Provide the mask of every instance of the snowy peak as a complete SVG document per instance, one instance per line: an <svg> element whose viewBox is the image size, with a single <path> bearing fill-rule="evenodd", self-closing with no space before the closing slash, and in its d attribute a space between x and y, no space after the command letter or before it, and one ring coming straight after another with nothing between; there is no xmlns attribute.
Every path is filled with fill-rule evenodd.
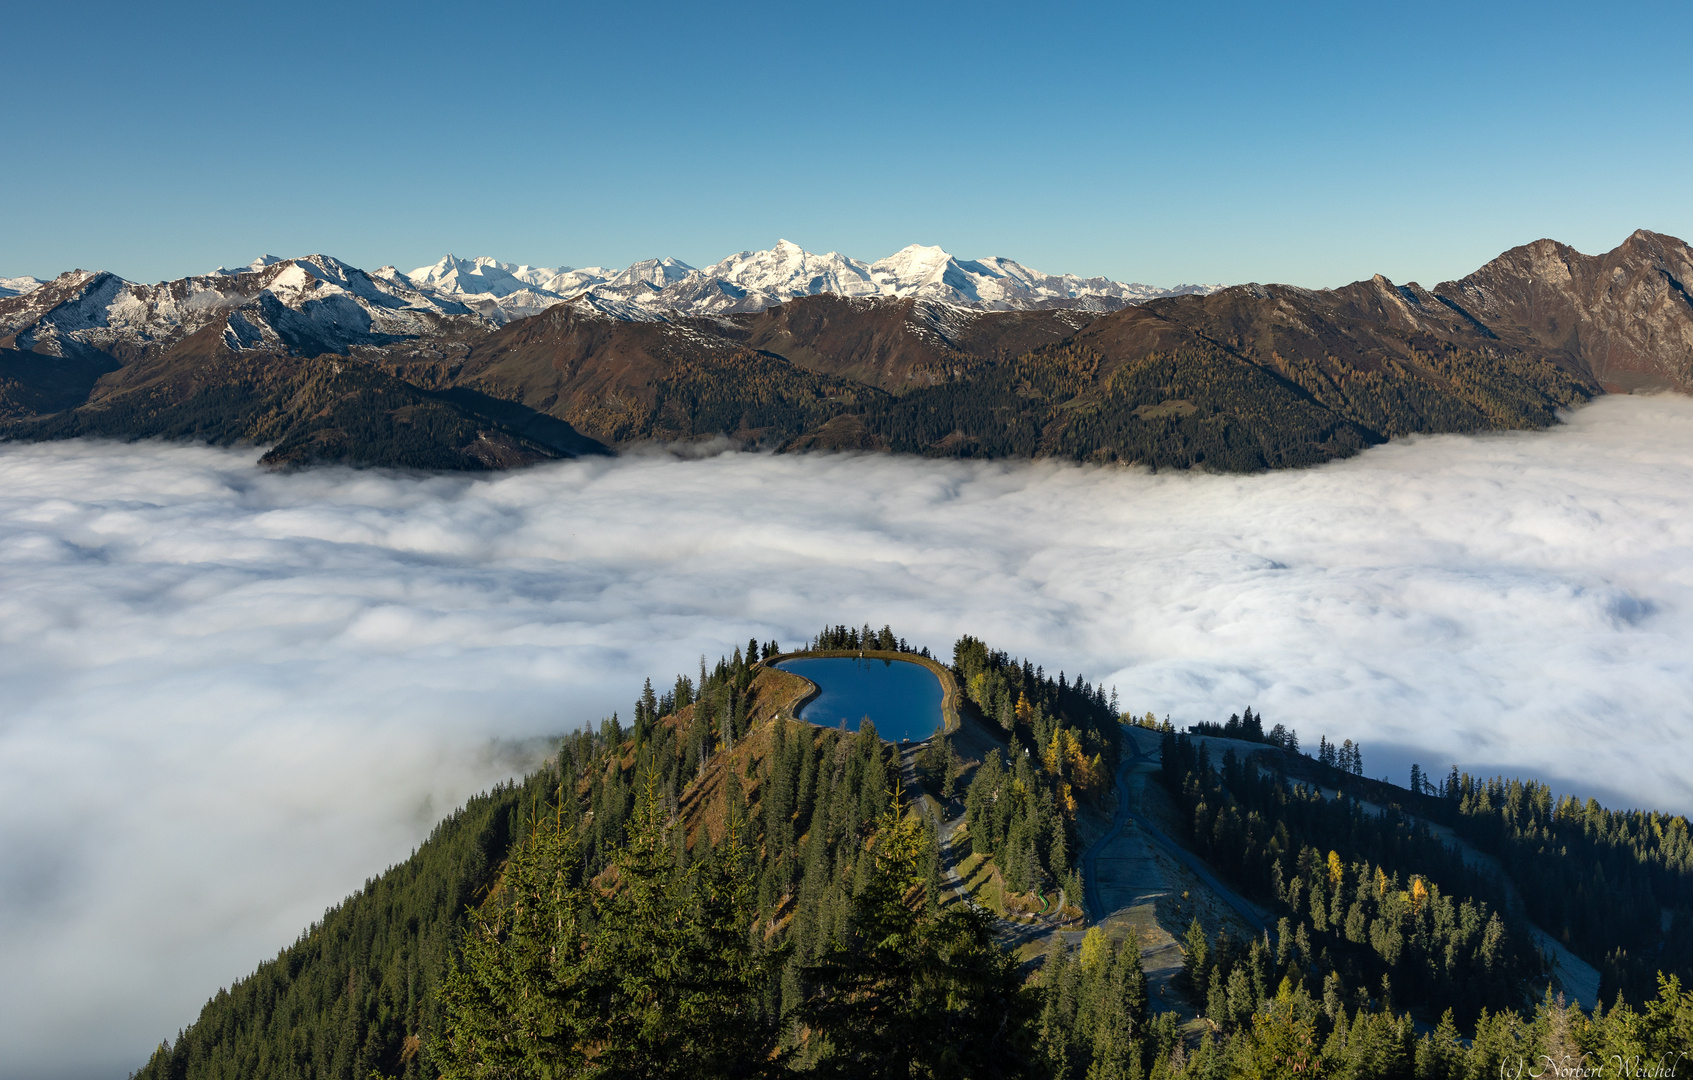
<svg viewBox="0 0 1693 1080"><path fill-rule="evenodd" d="M282 257L265 254L259 256L243 268L235 269L230 269L220 266L206 276L220 276L231 277L248 272L256 272L285 261Z"/></svg>
<svg viewBox="0 0 1693 1080"><path fill-rule="evenodd" d="M694 268L674 258L659 258L638 261L608 280L605 284L610 289L629 288L645 285L655 292L683 280L694 272Z"/></svg>
<svg viewBox="0 0 1693 1080"><path fill-rule="evenodd" d="M951 255L939 246L923 246L914 244L870 265L871 275L887 295L906 295L916 291L924 285L937 284L944 278L948 268L956 265Z"/></svg>
<svg viewBox="0 0 1693 1080"><path fill-rule="evenodd" d="M547 281L569 271L570 267L548 268L506 263L487 257L465 260L449 254L432 266L419 268L406 275L417 287L429 288L455 295L503 297L539 287L544 289Z"/></svg>
<svg viewBox="0 0 1693 1080"><path fill-rule="evenodd" d="M598 266L575 269L563 268L558 272L534 282L540 290L563 296L574 295L592 286L606 281L615 274L615 270Z"/></svg>
<svg viewBox="0 0 1693 1080"><path fill-rule="evenodd" d="M46 283L41 279L26 276L21 277L0 278L0 298L20 296L30 292Z"/></svg>
<svg viewBox="0 0 1693 1080"><path fill-rule="evenodd" d="M743 251L716 264L703 273L749 292L767 294L779 302L783 299L828 292L844 296L874 295L880 292L871 278L867 265L832 252L820 256L811 253L784 239L768 251Z"/></svg>

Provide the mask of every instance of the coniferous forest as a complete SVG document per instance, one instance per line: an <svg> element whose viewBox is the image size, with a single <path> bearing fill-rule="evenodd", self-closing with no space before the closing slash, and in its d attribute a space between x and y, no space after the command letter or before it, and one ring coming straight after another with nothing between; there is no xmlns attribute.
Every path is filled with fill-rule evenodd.
<svg viewBox="0 0 1693 1080"><path fill-rule="evenodd" d="M1170 723L1128 720L1104 690L963 637L945 670L962 701L949 731L903 753L864 723L856 733L792 719L810 684L768 663L790 653L756 640L636 698L627 725L617 716L565 737L544 769L470 800L401 863L369 881L274 958L217 995L134 1075L145 1080L568 1077L1033 1077L1069 1080L1193 1077L1480 1078L1557 1064L1596 1075L1647 1075L1693 1052L1693 849L1686 818L1580 804L1533 781L1414 774L1410 788L1364 778L1357 743L1302 753L1295 733L1251 713L1179 734ZM1176 925L1182 958L1173 997L1152 999L1137 933L1085 925L1083 843L1117 812L1126 721L1160 729L1156 784L1180 827L1173 837L1266 914L1263 932ZM1536 926L1603 971L1601 1005L1590 1012L1554 995ZM1004 897L1030 896L1058 915L1035 937L1010 903L963 892L948 870L961 858L990 871ZM890 630L829 626L800 651L904 653L933 662ZM1463 856L1452 836L1497 860L1509 883Z"/></svg>

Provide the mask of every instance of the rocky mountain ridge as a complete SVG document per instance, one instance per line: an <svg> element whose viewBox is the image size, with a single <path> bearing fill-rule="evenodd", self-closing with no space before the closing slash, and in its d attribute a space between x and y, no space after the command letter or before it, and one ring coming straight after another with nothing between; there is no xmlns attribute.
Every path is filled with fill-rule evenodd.
<svg viewBox="0 0 1693 1080"><path fill-rule="evenodd" d="M11 438L166 436L271 444L270 464L334 461L439 468L500 467L638 442L728 436L744 445L789 449L876 449L949 456L1040 456L1245 470L1320 462L1404 433L1546 426L1563 409L1604 391L1693 390L1693 308L1683 284L1693 275L1693 251L1676 238L1640 231L1601 257L1542 240L1507 252L1469 276L1428 289L1377 277L1328 291L1258 284L1132 300L1102 284L1043 277L1010 262L962 264L937 249L912 248L872 265L788 246L737 255L703 273L669 259L641 262L561 301L546 286L577 272L454 258L406 275L388 266L370 274L331 258L259 259L246 268L143 287L104 273L74 272L0 300L0 433Z"/></svg>

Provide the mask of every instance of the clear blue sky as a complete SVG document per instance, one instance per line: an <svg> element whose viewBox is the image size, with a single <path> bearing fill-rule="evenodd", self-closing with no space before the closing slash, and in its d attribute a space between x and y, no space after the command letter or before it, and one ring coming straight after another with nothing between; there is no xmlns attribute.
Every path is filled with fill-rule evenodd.
<svg viewBox="0 0 1693 1080"><path fill-rule="evenodd" d="M549 265L620 264L670 254L697 265L785 237L810 248L875 259L911 242L942 245L960 256L1007 255L1039 268L1158 283L1263 280L1327 287L1377 272L1427 284L1466 273L1506 247L1549 235L1592 253L1610 248L1638 226L1693 237L1693 127L1686 87L1693 7L1684 3L991 5L989 4L339 4L7 4L0 185L0 276L101 267L147 281L246 262L258 253L330 252L361 266L428 264L447 251Z"/></svg>

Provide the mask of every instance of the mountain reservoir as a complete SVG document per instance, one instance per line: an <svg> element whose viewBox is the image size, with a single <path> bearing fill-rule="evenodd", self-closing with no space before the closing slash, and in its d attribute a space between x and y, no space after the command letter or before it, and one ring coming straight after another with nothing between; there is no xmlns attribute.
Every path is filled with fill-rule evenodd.
<svg viewBox="0 0 1693 1080"><path fill-rule="evenodd" d="M849 657L798 658L779 662L778 667L816 683L819 693L800 709L799 718L822 727L844 727L855 732L867 716L882 739L894 742L926 740L941 728L943 689L935 674L921 665L905 661Z"/></svg>

